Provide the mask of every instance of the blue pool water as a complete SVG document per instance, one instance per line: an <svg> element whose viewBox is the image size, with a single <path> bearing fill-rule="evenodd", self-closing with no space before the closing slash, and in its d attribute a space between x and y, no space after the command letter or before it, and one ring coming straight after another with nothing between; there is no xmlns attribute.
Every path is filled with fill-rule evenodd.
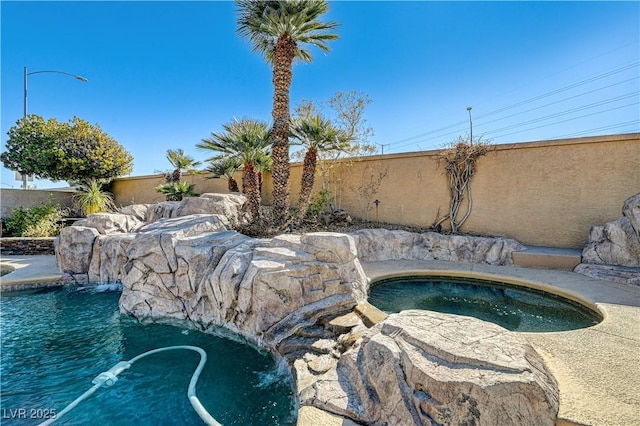
<svg viewBox="0 0 640 426"><path fill-rule="evenodd" d="M92 386L93 379L119 362L159 347L179 345L199 346L206 351L208 359L197 385L197 395L203 405L217 421L225 425L294 425L296 421L291 378L285 369L279 369L272 357L248 345L227 338L169 325L150 324L144 325L118 311L119 288L101 286L84 289L55 289L2 293L0 323L2 350L0 368L1 380L0 421L4 426L38 424L54 411L58 412ZM118 380L112 387L100 389L68 414L61 418L55 425L203 425L187 399L187 390L191 377L200 359L197 353L189 351L168 351L143 358L119 375Z"/></svg>
<svg viewBox="0 0 640 426"><path fill-rule="evenodd" d="M570 330L588 327L599 323L602 319L599 314L575 302L547 293L527 288L511 286L493 281L445 277L404 277L388 279L375 283L370 290L369 300L371 304L388 313L396 313L403 310L418 309L475 317L485 321L492 322L512 331L529 332L552 332Z"/></svg>

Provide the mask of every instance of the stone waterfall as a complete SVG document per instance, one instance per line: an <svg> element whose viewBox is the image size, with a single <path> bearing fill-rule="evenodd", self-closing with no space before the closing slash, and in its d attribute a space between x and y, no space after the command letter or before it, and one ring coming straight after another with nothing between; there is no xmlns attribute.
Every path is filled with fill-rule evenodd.
<svg viewBox="0 0 640 426"><path fill-rule="evenodd" d="M121 311L143 320L188 321L205 331L222 326L288 360L296 380L300 425L323 424L400 424L553 425L558 411L558 386L537 353L518 335L483 321L419 311L407 311L387 317L366 303L368 281L359 262L359 252L369 260L406 257L508 264L509 251L519 246L511 240L448 240L435 236L388 233L386 247L373 232L355 234L319 233L280 236L270 239L252 239L229 229L228 223L241 219L242 196L207 194L201 197L150 205L128 206L116 213L97 214L64 229L55 244L59 268L73 281L122 281Z"/></svg>

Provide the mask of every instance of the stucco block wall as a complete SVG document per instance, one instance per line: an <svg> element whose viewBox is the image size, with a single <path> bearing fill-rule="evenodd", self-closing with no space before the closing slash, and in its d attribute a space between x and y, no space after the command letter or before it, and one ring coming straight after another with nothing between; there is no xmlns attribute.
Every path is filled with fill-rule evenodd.
<svg viewBox="0 0 640 426"><path fill-rule="evenodd" d="M119 206L134 204L142 204L162 202L166 200L165 196L155 191L155 187L165 182L163 175L148 175L146 176L119 178L113 181L112 188L114 195L114 202ZM196 193L200 194L205 193L227 193L227 180L222 178L215 179L211 179L211 173L197 175L185 174L182 180L187 181L196 185L194 189ZM240 182L240 177L238 174L238 182Z"/></svg>
<svg viewBox="0 0 640 426"><path fill-rule="evenodd" d="M486 156L479 159L477 172L472 181L473 211L460 232L513 238L525 244L556 247L581 248L586 244L590 228L620 218L623 200L640 192L640 133L502 145L496 145ZM448 184L443 165L437 161L438 151L419 152L367 157L333 165L330 186L336 207L345 209L354 217L375 219L374 199L379 199L378 218L382 222L428 227L440 216L448 212L449 204ZM164 199L152 189L163 181L161 176L118 179L114 184L116 202L123 205L135 202L156 202ZM226 180L193 176L197 192L227 192ZM291 164L291 204L297 204L302 164ZM272 201L272 182L270 174L265 174L263 186L263 203L269 205ZM315 191L321 188L321 177L317 175ZM380 182L377 192L371 190Z"/></svg>
<svg viewBox="0 0 640 426"><path fill-rule="evenodd" d="M35 190L9 189L0 189L0 206L1 208L0 217L4 218L10 216L14 209L21 207L27 208L51 202L55 204L59 204L63 207L72 208L73 203L72 200L73 192L67 191Z"/></svg>

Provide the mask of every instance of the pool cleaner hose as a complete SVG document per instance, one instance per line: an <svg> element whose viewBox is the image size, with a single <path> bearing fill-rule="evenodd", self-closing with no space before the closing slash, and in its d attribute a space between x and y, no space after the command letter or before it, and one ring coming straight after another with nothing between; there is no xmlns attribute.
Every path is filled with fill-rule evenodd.
<svg viewBox="0 0 640 426"><path fill-rule="evenodd" d="M192 406L204 423L211 426L222 426L207 411L202 405L196 395L196 385L200 374L206 362L207 358L206 352L201 348L193 346L182 345L159 348L141 354L128 361L120 361L110 369L99 374L92 382L94 385L88 390L57 414L55 418L51 418L38 426L46 426L52 424L74 408L81 402L91 395L101 387L110 387L118 380L117 376L122 372L130 368L133 363L149 355L170 350L191 350L200 353L200 361L191 378L188 388L187 395Z"/></svg>

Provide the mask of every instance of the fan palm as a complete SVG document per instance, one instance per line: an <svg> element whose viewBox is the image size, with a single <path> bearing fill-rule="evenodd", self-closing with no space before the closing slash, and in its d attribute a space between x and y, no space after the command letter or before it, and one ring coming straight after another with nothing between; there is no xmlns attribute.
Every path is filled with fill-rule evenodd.
<svg viewBox="0 0 640 426"><path fill-rule="evenodd" d="M223 154L212 158L212 161L221 160L225 155L236 159L242 163L243 187L247 197L248 207L255 221L259 216L259 209L261 201L258 179L258 163L264 156L268 155L268 148L271 142L268 126L263 121L248 119L239 120L235 119L230 123L223 125L224 132L212 132L210 138L204 139L196 145L199 149L210 150Z"/></svg>
<svg viewBox="0 0 640 426"><path fill-rule="evenodd" d="M222 177L227 179L229 192L240 192L239 189L238 184L233 175L241 168L242 164L236 157L224 157L211 161L209 165L204 171L211 172L214 178L218 178Z"/></svg>
<svg viewBox="0 0 640 426"><path fill-rule="evenodd" d="M195 184L191 184L188 182L181 182L173 182L167 183L160 185L155 188L156 191L165 195L167 200L168 201L181 201L185 196L192 197L199 195L194 192Z"/></svg>
<svg viewBox="0 0 640 426"><path fill-rule="evenodd" d="M346 133L334 127L328 119L324 118L319 114L304 117L297 120L292 124L291 132L291 136L306 147L306 153L304 158L297 215L296 220L298 223L302 221L308 209L310 196L315 182L315 172L317 161L318 152L335 151L343 150L347 148L352 140Z"/></svg>
<svg viewBox="0 0 640 426"><path fill-rule="evenodd" d="M307 62L312 62L311 54L300 46L305 45L315 45L323 51L329 51L327 41L335 39L339 36L331 32L339 25L334 22L323 22L319 19L328 11L328 3L324 0L295 0L265 1L237 0L239 14L237 31L239 35L248 38L254 51L262 54L273 67L274 100L272 113L273 125L272 133L273 143L272 151L273 165L273 202L277 225L283 225L287 218L289 205L289 154L290 92L293 60L297 58Z"/></svg>
<svg viewBox="0 0 640 426"><path fill-rule="evenodd" d="M167 159L174 169L170 174L167 174L167 183L180 182L182 177L182 172L196 172L196 168L202 164L198 161L184 153L184 149L171 150L170 148L167 152Z"/></svg>

